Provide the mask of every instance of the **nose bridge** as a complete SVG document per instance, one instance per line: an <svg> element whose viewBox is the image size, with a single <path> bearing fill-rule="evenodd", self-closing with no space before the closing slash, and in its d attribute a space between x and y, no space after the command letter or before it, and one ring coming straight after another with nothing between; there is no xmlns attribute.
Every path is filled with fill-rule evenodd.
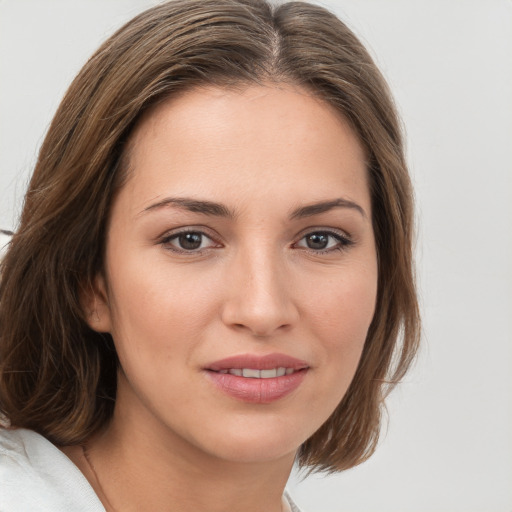
<svg viewBox="0 0 512 512"><path fill-rule="evenodd" d="M253 335L262 336L267 336L278 330L292 325L297 318L298 314L290 292L285 263L282 256L277 249L268 243L261 243L256 246L252 245L238 251L229 268L230 293L225 305L223 315L225 323L239 328L243 327L249 330Z"/></svg>

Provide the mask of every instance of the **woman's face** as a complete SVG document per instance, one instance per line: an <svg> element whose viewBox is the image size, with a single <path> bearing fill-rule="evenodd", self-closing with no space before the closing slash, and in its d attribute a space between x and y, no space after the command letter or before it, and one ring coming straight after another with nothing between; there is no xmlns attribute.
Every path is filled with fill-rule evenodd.
<svg viewBox="0 0 512 512"><path fill-rule="evenodd" d="M343 397L355 372L374 311L377 286L377 261L371 219L371 206L364 151L350 127L333 109L299 88L286 86L252 86L240 91L212 88L194 89L161 105L140 123L131 141L129 179L114 201L107 237L105 282L98 278L92 327L112 333L121 364L115 418L124 418L125 429L134 424L147 435L213 458L236 461L264 461L290 456L328 418Z"/></svg>

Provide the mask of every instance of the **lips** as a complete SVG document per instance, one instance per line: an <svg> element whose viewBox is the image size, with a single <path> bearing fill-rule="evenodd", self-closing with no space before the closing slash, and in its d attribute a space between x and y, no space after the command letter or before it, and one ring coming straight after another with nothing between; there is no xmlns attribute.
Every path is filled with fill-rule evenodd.
<svg viewBox="0 0 512 512"><path fill-rule="evenodd" d="M270 354L263 356L247 355L235 356L220 360L208 365L205 369L210 380L221 391L235 399L253 403L269 403L281 399L296 389L302 382L309 368L307 362L282 354Z"/></svg>
<svg viewBox="0 0 512 512"><path fill-rule="evenodd" d="M228 374L248 378L271 378L280 377L291 374L295 371L293 368L277 367L279 368L267 369L262 369L262 370L251 368L237 368L223 369L219 371L219 373Z"/></svg>

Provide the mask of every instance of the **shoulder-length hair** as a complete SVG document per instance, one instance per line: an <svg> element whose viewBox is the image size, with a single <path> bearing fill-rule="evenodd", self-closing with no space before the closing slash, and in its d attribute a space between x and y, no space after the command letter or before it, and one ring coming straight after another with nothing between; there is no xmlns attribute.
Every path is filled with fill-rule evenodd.
<svg viewBox="0 0 512 512"><path fill-rule="evenodd" d="M115 403L117 358L110 335L94 332L87 325L79 297L103 269L106 225L112 200L126 176L125 148L138 119L154 105L182 91L205 84L225 87L267 83L291 83L305 88L337 109L351 124L367 152L373 221L378 257L378 294L376 307L357 372L344 398L326 422L299 448L298 463L313 470L337 471L357 465L373 453L378 439L384 398L409 367L419 343L419 318L412 263L413 203L399 120L386 83L364 47L346 25L324 8L297 1L273 7L264 0L176 0L147 10L118 30L88 61L69 88L47 133L27 192L19 225L1 265L0 302L0 411L13 427L31 428L58 445L78 444L110 420Z"/></svg>

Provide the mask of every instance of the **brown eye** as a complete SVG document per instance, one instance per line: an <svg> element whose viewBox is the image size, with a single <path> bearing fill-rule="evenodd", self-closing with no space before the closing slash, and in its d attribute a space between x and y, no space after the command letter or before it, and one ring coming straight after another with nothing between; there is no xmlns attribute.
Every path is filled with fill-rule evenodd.
<svg viewBox="0 0 512 512"><path fill-rule="evenodd" d="M181 234L177 237L177 241L180 247L181 248L187 250L196 250L201 247L203 235L200 233L191 232L193 233L185 233Z"/></svg>
<svg viewBox="0 0 512 512"><path fill-rule="evenodd" d="M329 235L324 233L313 233L305 237L307 247L311 249L324 249L328 246L329 240Z"/></svg>
<svg viewBox="0 0 512 512"><path fill-rule="evenodd" d="M172 251L185 253L188 252L199 252L204 249L215 247L215 242L210 237L199 231L185 231L171 235L162 240L162 244Z"/></svg>
<svg viewBox="0 0 512 512"><path fill-rule="evenodd" d="M298 241L295 246L298 247L308 249L314 252L323 253L338 250L342 250L353 243L349 238L339 233L324 231L316 231L307 234Z"/></svg>

